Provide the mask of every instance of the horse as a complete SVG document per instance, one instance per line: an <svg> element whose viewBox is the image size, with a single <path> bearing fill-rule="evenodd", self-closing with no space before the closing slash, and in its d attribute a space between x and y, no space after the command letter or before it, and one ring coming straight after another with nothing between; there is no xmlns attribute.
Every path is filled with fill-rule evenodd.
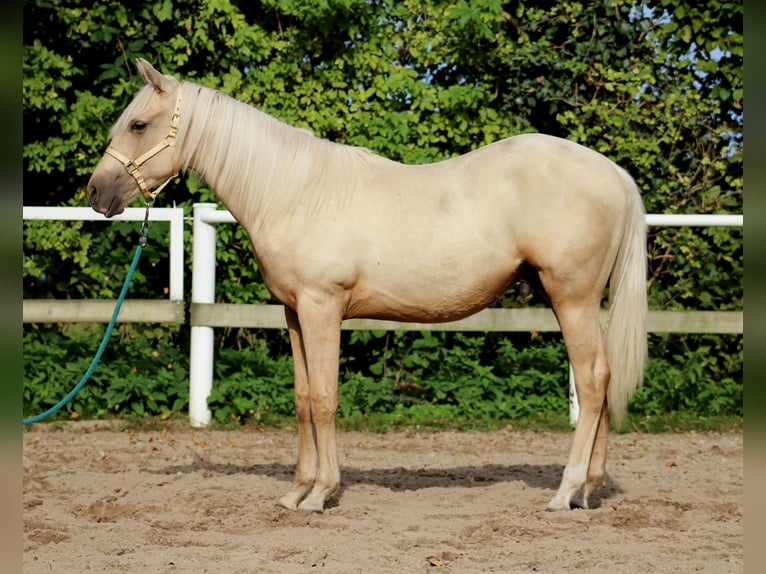
<svg viewBox="0 0 766 574"><path fill-rule="evenodd" d="M573 372L581 410L559 487L546 509L589 508L589 498L605 481L608 427L622 421L630 396L642 381L646 352L646 229L643 203L633 177L602 154L568 140L537 133L514 135L459 156L430 164L410 165L389 160L363 148L332 142L290 125L220 91L162 74L140 57L135 64L145 83L110 130L108 146L86 186L92 208L110 218L142 194L148 206L169 181L186 170L196 171L249 234L256 264L271 295L284 306L294 364L294 397L298 431L298 452L293 481L278 503L287 509L321 513L340 485L335 422L337 408L341 322L352 317L431 323L458 320L489 306L520 280L536 287L555 313ZM598 316L607 284L609 308L605 329Z"/></svg>

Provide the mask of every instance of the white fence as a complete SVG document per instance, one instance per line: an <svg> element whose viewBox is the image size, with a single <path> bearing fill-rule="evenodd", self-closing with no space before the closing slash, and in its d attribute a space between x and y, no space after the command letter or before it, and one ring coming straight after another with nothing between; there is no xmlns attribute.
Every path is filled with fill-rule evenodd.
<svg viewBox="0 0 766 574"><path fill-rule="evenodd" d="M171 323L184 321L183 285L183 208L151 208L149 230L150 241L157 228L151 224L158 221L170 222L170 244L169 263L170 268L168 300L145 300L127 299L122 306L118 318L118 322L164 322ZM117 300L65 300L43 299L41 300L23 300L23 322L109 322ZM23 206L23 220L49 220L72 221L80 220L106 222L115 221L143 221L146 213L145 208L130 208L109 220L89 207L37 207Z"/></svg>
<svg viewBox="0 0 766 574"><path fill-rule="evenodd" d="M218 210L215 203L194 204L192 286L190 314L191 334L190 357L190 424L195 427L206 427L212 418L206 402L212 389L214 347L213 343L214 327L286 328L282 306L269 304L247 305L215 303L216 225L237 222L228 211ZM489 331L559 331L558 325L551 311L544 308L518 308L514 309L488 309L459 321L437 324L428 324L358 319L343 321L342 329ZM170 221L170 300L126 300L117 321L154 322L184 322L183 294L183 212L180 208L151 208L150 222L161 220ZM648 330L654 332L714 333L743 333L743 311L649 311ZM24 300L23 322L79 322L88 321L109 322L115 301L82 301ZM649 226L714 226L743 227L743 215L678 215L649 214L645 217ZM93 220L107 220L89 208L44 207L24 207L24 219ZM130 208L113 220L143 220L145 208ZM577 417L577 405L571 375L570 416L574 422Z"/></svg>

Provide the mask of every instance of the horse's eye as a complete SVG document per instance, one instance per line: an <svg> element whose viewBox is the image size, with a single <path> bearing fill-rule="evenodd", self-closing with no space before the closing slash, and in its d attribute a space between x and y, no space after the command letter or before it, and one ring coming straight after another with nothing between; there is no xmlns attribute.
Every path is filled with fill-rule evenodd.
<svg viewBox="0 0 766 574"><path fill-rule="evenodd" d="M130 127L131 131L139 133L143 131L146 127L147 126L146 122L141 122L143 121L135 120L137 121L133 121Z"/></svg>

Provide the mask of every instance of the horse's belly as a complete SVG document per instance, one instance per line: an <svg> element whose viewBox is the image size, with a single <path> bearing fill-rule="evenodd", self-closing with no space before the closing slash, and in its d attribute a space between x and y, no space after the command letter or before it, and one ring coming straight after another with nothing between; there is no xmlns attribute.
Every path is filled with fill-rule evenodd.
<svg viewBox="0 0 766 574"><path fill-rule="evenodd" d="M478 272L458 265L464 271L456 274L455 267L441 273L428 267L417 269L412 268L402 272L377 273L364 278L353 292L346 313L346 318L369 318L400 321L434 323L457 320L477 312L494 302L506 292L514 281L517 264L505 264L494 269L488 269Z"/></svg>

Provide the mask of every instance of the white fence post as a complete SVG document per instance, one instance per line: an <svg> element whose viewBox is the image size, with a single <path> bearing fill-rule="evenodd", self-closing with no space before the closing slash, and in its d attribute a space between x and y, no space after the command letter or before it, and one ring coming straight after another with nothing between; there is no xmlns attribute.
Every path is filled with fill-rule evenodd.
<svg viewBox="0 0 766 574"><path fill-rule="evenodd" d="M183 283L184 250L184 220L183 209L179 208L174 208L172 214L177 214L170 219L170 262L169 298L172 300L183 301L184 297L183 291L184 287Z"/></svg>
<svg viewBox="0 0 766 574"><path fill-rule="evenodd" d="M211 412L206 403L212 389L213 373L213 328L206 326L191 326L190 363L189 416L191 427L206 427L211 419ZM215 303L216 230L215 226L203 221L202 214L217 210L215 203L196 203L193 207L193 258L191 303Z"/></svg>
<svg viewBox="0 0 766 574"><path fill-rule="evenodd" d="M569 405L570 423L572 426L576 426L579 416L579 405L575 382L573 367L570 362L569 367Z"/></svg>

